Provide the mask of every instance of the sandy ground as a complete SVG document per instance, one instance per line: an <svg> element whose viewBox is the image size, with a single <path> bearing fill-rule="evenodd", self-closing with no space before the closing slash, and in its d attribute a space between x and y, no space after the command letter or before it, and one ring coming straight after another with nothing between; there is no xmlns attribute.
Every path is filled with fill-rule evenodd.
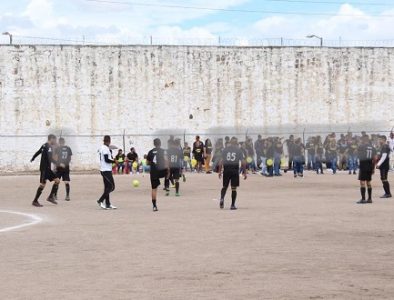
<svg viewBox="0 0 394 300"><path fill-rule="evenodd" d="M380 200L382 190L377 174L374 179L375 204L362 206L354 204L359 198L357 177L344 174L318 176L310 173L303 179L295 179L289 174L281 178L264 178L256 174L243 182L239 192L238 211L228 211L229 196L225 210L219 210L217 200L221 184L216 175L189 175L187 183L182 185L182 198L165 197L162 190L158 201L160 212L151 212L149 178L140 176L141 186L133 189L131 181L138 176L116 176L117 189L111 197L119 209L115 211L101 211L95 203L102 190L101 177L94 175L75 175L72 179L72 202L61 201L57 207L41 199L45 207L40 209L29 206L38 183L38 176L0 177L0 229L30 222L29 218L3 211L30 213L44 220L39 224L0 233L1 248L0 279L0 299L246 299L394 299L394 200ZM64 189L62 185L59 197L63 199ZM47 188L42 199L50 192Z"/></svg>

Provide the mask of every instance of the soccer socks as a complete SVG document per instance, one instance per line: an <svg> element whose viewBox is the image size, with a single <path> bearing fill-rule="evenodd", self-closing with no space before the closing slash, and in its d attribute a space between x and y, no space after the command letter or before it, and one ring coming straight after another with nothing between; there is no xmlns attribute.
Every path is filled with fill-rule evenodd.
<svg viewBox="0 0 394 300"><path fill-rule="evenodd" d="M165 179L165 189L168 190L169 188L170 180L169 179Z"/></svg>
<svg viewBox="0 0 394 300"><path fill-rule="evenodd" d="M42 193L42 192L44 189L41 185L37 190L35 197L33 201L36 202L37 202L39 198Z"/></svg>
<svg viewBox="0 0 394 300"><path fill-rule="evenodd" d="M53 197L53 196L57 195L58 187L60 185L56 184L53 184L51 192L49 197Z"/></svg>
<svg viewBox="0 0 394 300"><path fill-rule="evenodd" d="M366 190L366 188L365 187L361 187L360 189L362 200L365 200Z"/></svg>
<svg viewBox="0 0 394 300"><path fill-rule="evenodd" d="M237 191L236 190L232 190L232 205L230 206L234 207L235 205L236 200L237 196Z"/></svg>
<svg viewBox="0 0 394 300"><path fill-rule="evenodd" d="M175 182L176 193L180 193L179 192L180 183L179 182Z"/></svg>
<svg viewBox="0 0 394 300"><path fill-rule="evenodd" d="M221 191L221 200L223 200L224 199L226 194L227 188L225 188L223 187Z"/></svg>
<svg viewBox="0 0 394 300"><path fill-rule="evenodd" d="M387 181L383 181L383 187L386 195L391 195L390 186L389 182Z"/></svg>
<svg viewBox="0 0 394 300"><path fill-rule="evenodd" d="M372 187L368 187L368 200L372 199Z"/></svg>
<svg viewBox="0 0 394 300"><path fill-rule="evenodd" d="M66 195L69 196L70 192L70 184L68 183L65 184L66 191Z"/></svg>
<svg viewBox="0 0 394 300"><path fill-rule="evenodd" d="M156 206L156 204L157 200L153 200L152 198L152 202L154 209Z"/></svg>

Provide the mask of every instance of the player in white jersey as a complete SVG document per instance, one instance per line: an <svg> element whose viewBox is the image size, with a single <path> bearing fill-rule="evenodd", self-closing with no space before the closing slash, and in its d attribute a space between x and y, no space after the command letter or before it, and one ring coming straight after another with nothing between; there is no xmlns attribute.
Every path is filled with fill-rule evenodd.
<svg viewBox="0 0 394 300"><path fill-rule="evenodd" d="M104 209L115 209L118 208L111 204L110 199L110 193L115 190L115 185L112 173L112 165L114 162L112 151L109 147L111 143L111 136L104 136L104 143L101 147L99 151L100 161L100 171L103 178L104 186L104 192L100 198L97 202L100 207ZM105 199L105 204L104 202Z"/></svg>

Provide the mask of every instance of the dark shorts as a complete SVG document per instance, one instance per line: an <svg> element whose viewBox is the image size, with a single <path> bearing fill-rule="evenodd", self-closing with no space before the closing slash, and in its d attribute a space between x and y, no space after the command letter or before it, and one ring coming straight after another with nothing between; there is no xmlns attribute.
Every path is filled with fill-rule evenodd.
<svg viewBox="0 0 394 300"><path fill-rule="evenodd" d="M51 182L57 178L57 175L51 170L43 170L45 171L41 171L40 178L40 183L45 184L47 180Z"/></svg>
<svg viewBox="0 0 394 300"><path fill-rule="evenodd" d="M380 168L380 176L382 181L387 181L388 177L389 169L387 168Z"/></svg>
<svg viewBox="0 0 394 300"><path fill-rule="evenodd" d="M194 157L197 162L203 163L204 161L203 155L201 154L196 154Z"/></svg>
<svg viewBox="0 0 394 300"><path fill-rule="evenodd" d="M231 187L238 187L240 184L240 179L239 170L237 169L225 169L223 173L223 187L226 187L226 189L231 182Z"/></svg>
<svg viewBox="0 0 394 300"><path fill-rule="evenodd" d="M152 189L156 189L159 185L160 187L160 180L161 178L165 178L167 175L167 169L163 170L151 170L150 173L150 177L151 185Z"/></svg>
<svg viewBox="0 0 394 300"><path fill-rule="evenodd" d="M372 176L374 172L374 166L368 163L366 164L361 163L360 166L359 170L359 174L358 179L361 181L370 181L372 180Z"/></svg>
<svg viewBox="0 0 394 300"><path fill-rule="evenodd" d="M64 181L69 182L70 180L70 169L68 168L64 168L58 167L57 170L57 174L56 174L58 178Z"/></svg>
<svg viewBox="0 0 394 300"><path fill-rule="evenodd" d="M172 179L178 180L180 178L181 174L181 172L179 168L171 168L170 171L170 178L174 178Z"/></svg>

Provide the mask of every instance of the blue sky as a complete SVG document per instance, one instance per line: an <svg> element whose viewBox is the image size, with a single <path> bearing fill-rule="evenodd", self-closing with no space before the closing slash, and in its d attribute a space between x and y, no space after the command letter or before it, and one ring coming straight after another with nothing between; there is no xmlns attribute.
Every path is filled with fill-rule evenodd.
<svg viewBox="0 0 394 300"><path fill-rule="evenodd" d="M363 40L394 39L391 28L394 28L394 3L387 0L355 0L351 1L329 0L319 0L326 3L310 3L318 0L304 0L305 3L283 2L276 0L191 0L187 1L177 0L135 0L116 0L120 2L155 4L164 4L232 9L289 12L325 13L332 15L321 16L250 13L231 12L127 5L116 3L100 3L83 0L20 0L16 1L0 0L0 30L10 32L17 36L37 36L70 39L81 39L83 35L88 40L116 43L137 41L152 36L165 40L178 39L215 39L219 36L235 38L254 39L282 37L300 39L311 33L320 35L327 39ZM5 42L7 37L1 35L0 42ZM368 5L380 3L384 5ZM391 14L393 17L383 17Z"/></svg>

